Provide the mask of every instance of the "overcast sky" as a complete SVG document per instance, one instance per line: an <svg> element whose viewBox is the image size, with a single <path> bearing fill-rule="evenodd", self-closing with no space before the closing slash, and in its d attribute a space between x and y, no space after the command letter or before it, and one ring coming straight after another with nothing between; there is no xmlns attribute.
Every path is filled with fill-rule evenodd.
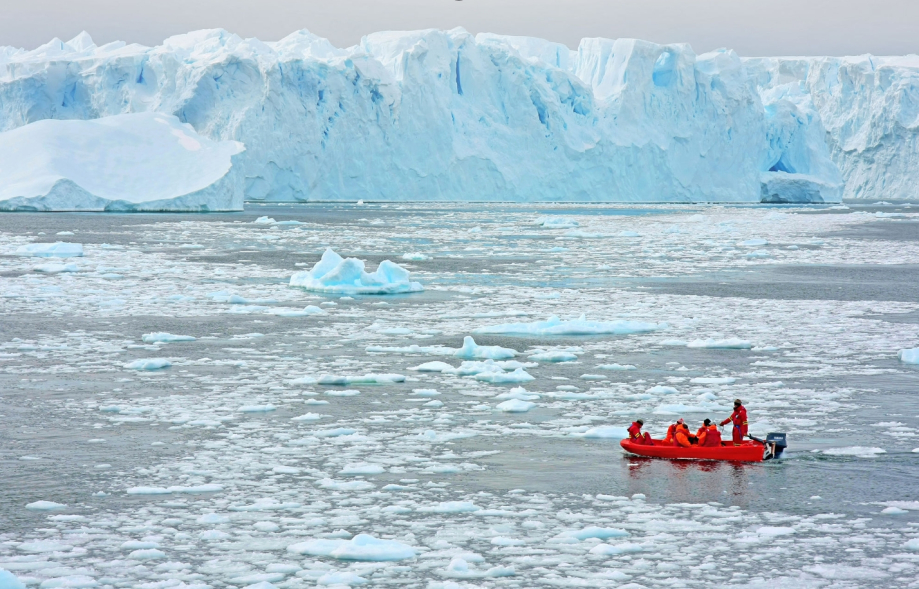
<svg viewBox="0 0 919 589"><path fill-rule="evenodd" d="M203 28L224 28L241 36L273 41L304 27L342 47L356 44L364 34L376 31L463 27L473 33L486 32L543 37L576 48L581 37L634 37L662 43L689 42L698 53L721 47L731 47L744 56L777 55L842 55L868 53L883 55L919 53L919 0L417 0L0 0L0 45L33 48L55 37L66 40L86 29L98 44L116 40L154 45L171 35Z"/></svg>

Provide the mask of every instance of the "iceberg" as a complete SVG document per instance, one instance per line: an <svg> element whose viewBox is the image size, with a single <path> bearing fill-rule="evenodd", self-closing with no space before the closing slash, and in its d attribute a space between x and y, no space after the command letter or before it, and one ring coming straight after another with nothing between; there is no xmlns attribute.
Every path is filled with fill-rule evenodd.
<svg viewBox="0 0 919 589"><path fill-rule="evenodd" d="M856 164L845 163L821 135L840 136L839 124L858 101L829 102L815 95L817 83L805 92L771 91L767 63L745 61L728 49L698 55L686 44L663 45L634 39L583 38L576 50L541 39L470 33L460 29L372 33L345 50L303 29L275 43L244 38L217 28L169 37L158 47L111 43L97 47L85 32L67 43L57 39L33 51L0 47L0 132L14 133L46 121L49 128L64 128L78 120L101 122L131 115L167 117L189 140L234 158L192 188L201 191L227 173L224 192L253 201L399 201L838 202L843 178L851 183L850 167L870 168L872 151L847 146ZM915 152L905 99L891 89L884 95L900 101L903 122L884 135L887 154L897 146L907 148L898 170L911 177L919 166L905 167ZM142 207L123 191L104 196L77 182L82 192L66 183L57 190L92 194L92 206ZM873 118L872 106L856 106L867 134L889 123ZM149 210L181 205L160 195L147 195ZM217 205L202 196L181 206L198 207ZM899 75L899 86L908 93L906 74ZM49 195L43 202L24 206L53 206Z"/></svg>
<svg viewBox="0 0 919 589"><path fill-rule="evenodd" d="M235 157L245 150L238 141L215 141L200 135L189 125L170 115L147 112L106 117L89 120L42 120L0 133L0 211L223 211L242 210L243 190L233 164Z"/></svg>
<svg viewBox="0 0 919 589"><path fill-rule="evenodd" d="M388 259L381 262L377 270L372 274L366 273L364 262L355 258L343 258L328 247L320 259L311 270L294 273L290 279L290 286L318 292L349 295L360 294L397 294L423 291L422 284L409 281L410 272Z"/></svg>

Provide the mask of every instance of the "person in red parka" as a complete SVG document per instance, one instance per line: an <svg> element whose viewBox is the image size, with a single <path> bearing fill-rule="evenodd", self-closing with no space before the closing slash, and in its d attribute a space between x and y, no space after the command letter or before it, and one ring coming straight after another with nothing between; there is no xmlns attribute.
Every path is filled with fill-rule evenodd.
<svg viewBox="0 0 919 589"><path fill-rule="evenodd" d="M740 399L735 399L734 404L734 410L731 416L720 423L720 425L725 425L730 422L733 422L732 433L732 437L734 446L739 446L747 434L748 427L747 412Z"/></svg>
<svg viewBox="0 0 919 589"><path fill-rule="evenodd" d="M628 429L629 439L632 443L644 445L653 445L653 442L650 436L647 432L642 433L641 428L644 422L640 419L634 421Z"/></svg>
<svg viewBox="0 0 919 589"><path fill-rule="evenodd" d="M684 422L683 418L679 418L676 423L670 425L667 432L665 439L663 441L666 446L674 442L675 436L676 431L680 424L683 424Z"/></svg>
<svg viewBox="0 0 919 589"><path fill-rule="evenodd" d="M716 425L712 423L710 419L705 419L703 426L697 431L698 443L699 447L721 447L721 435Z"/></svg>

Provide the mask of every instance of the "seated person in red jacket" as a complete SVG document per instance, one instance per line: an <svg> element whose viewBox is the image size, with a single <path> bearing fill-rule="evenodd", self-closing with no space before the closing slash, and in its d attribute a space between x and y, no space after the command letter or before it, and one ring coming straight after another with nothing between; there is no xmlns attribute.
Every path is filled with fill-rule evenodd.
<svg viewBox="0 0 919 589"><path fill-rule="evenodd" d="M721 435L716 425L709 419L705 419L703 426L697 431L698 443L699 447L721 447Z"/></svg>
<svg viewBox="0 0 919 589"><path fill-rule="evenodd" d="M628 429L629 437L630 442L637 444L648 445L653 445L653 442L650 436L647 432L642 433L641 428L644 422L640 419L634 421Z"/></svg>
<svg viewBox="0 0 919 589"><path fill-rule="evenodd" d="M674 445L681 447L691 447L693 444L691 440L692 437L688 428L683 422L682 418L676 425L674 433Z"/></svg>

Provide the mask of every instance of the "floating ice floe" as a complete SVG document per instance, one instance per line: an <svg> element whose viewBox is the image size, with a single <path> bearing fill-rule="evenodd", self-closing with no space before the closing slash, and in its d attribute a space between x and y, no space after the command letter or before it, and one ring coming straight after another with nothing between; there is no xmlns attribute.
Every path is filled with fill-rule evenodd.
<svg viewBox="0 0 919 589"><path fill-rule="evenodd" d="M430 256L428 256L422 253L406 253L402 255L402 259L408 261L422 261L431 260Z"/></svg>
<svg viewBox="0 0 919 589"><path fill-rule="evenodd" d="M596 368L603 370L623 371L628 370L633 370L637 369L636 366L629 364L622 365L617 363L609 364L598 365Z"/></svg>
<svg viewBox="0 0 919 589"><path fill-rule="evenodd" d="M142 371L152 371L169 368L172 364L167 358L150 358L148 359L139 359L126 364L123 366L127 369Z"/></svg>
<svg viewBox="0 0 919 589"><path fill-rule="evenodd" d="M659 324L646 322L623 320L618 320L607 322L587 321L584 314L579 319L562 321L556 316L549 317L546 321L540 321L528 323L520 323L502 324L474 329L472 333L481 334L521 335L541 336L562 335L599 335L603 334L620 335L644 333L666 328L666 323Z"/></svg>
<svg viewBox="0 0 919 589"><path fill-rule="evenodd" d="M751 342L737 338L728 338L726 339L709 339L705 340L699 339L691 341L685 345L690 348L721 349L752 349Z"/></svg>
<svg viewBox="0 0 919 589"><path fill-rule="evenodd" d="M876 447L869 447L854 446L850 447L833 448L822 450L822 453L826 455L837 456L849 456L861 458L872 458L882 454L886 453L886 450Z"/></svg>
<svg viewBox="0 0 919 589"><path fill-rule="evenodd" d="M473 566L465 559L461 557L454 557L443 571L440 571L440 575L450 578L467 579L490 578L513 576L516 574L514 567L506 567L500 566L492 567L484 571L477 569ZM465 589L463 586L450 582L442 584L442 589ZM428 587L434 589L436 584L432 584ZM467 585L466 587L472 587L471 585Z"/></svg>
<svg viewBox="0 0 919 589"><path fill-rule="evenodd" d="M570 434L571 436L592 439L608 439L621 440L629 437L628 431L626 427L614 426L598 426L587 429L585 432L578 432Z"/></svg>
<svg viewBox="0 0 919 589"><path fill-rule="evenodd" d="M569 228L578 227L579 223L573 219L565 218L567 217L549 216L544 216L536 219L533 223L535 225L547 228Z"/></svg>
<svg viewBox="0 0 919 589"><path fill-rule="evenodd" d="M534 377L521 368L517 368L511 372L498 371L490 372L483 372L476 374L474 378L479 381L494 384L513 384L529 382L535 379Z"/></svg>
<svg viewBox="0 0 919 589"><path fill-rule="evenodd" d="M904 349L899 351L898 356L901 362L909 364L919 364L919 348L915 348L911 349Z"/></svg>
<svg viewBox="0 0 919 589"><path fill-rule="evenodd" d="M476 344L472 336L465 336L462 347L457 350L453 353L454 357L466 359L477 359L482 360L486 359L501 360L512 358L518 354L515 350L498 346L483 346Z"/></svg>
<svg viewBox="0 0 919 589"><path fill-rule="evenodd" d="M570 362L578 360L578 356L573 353L565 351L543 351L541 352L537 352L528 356L528 359L540 362L551 362L555 363L560 362Z"/></svg>
<svg viewBox="0 0 919 589"><path fill-rule="evenodd" d="M33 243L20 246L15 250L15 254L21 256L42 257L46 258L53 257L82 257L84 253L82 244L62 242L56 242L54 243Z"/></svg>
<svg viewBox="0 0 919 589"><path fill-rule="evenodd" d="M495 409L503 412L514 413L521 413L526 412L537 406L536 403L531 402L518 399L511 399L498 404Z"/></svg>
<svg viewBox="0 0 919 589"><path fill-rule="evenodd" d="M40 264L33 267L33 271L47 274L72 273L79 272L80 268L77 264L73 263L62 264L58 263L48 263L44 264Z"/></svg>
<svg viewBox="0 0 919 589"><path fill-rule="evenodd" d="M26 509L34 511L54 511L66 509L68 505L45 500L41 500L26 504Z"/></svg>
<svg viewBox="0 0 919 589"><path fill-rule="evenodd" d="M235 157L244 152L243 144L236 141L216 141L198 134L192 126L181 122L176 116L152 112L143 112L103 117L90 120L40 120L0 134L0 161L5 162L0 172L0 210L59 211L201 211L242 210L244 184L234 163Z"/></svg>
<svg viewBox="0 0 919 589"><path fill-rule="evenodd" d="M164 332L152 333L142 335L142 342L149 344L162 343L195 341L197 339L193 336L181 335L176 335Z"/></svg>
<svg viewBox="0 0 919 589"><path fill-rule="evenodd" d="M388 260L381 262L377 270L372 274L366 273L364 262L355 258L344 259L329 247L311 270L293 274L290 279L290 286L319 292L350 295L359 294L392 294L418 292L424 290L420 283L409 281L410 273L399 265Z"/></svg>
<svg viewBox="0 0 919 589"><path fill-rule="evenodd" d="M291 545L287 547L288 552L303 555L332 557L341 560L368 561L395 561L415 558L415 551L412 547L402 543L390 540L382 540L366 534L359 534L350 540L332 539L317 539Z"/></svg>
<svg viewBox="0 0 919 589"><path fill-rule="evenodd" d="M12 573L0 567L0 589L26 589L26 585L21 581Z"/></svg>
<svg viewBox="0 0 919 589"><path fill-rule="evenodd" d="M348 376L338 375L322 375L317 380L317 384L331 386L368 385L382 385L405 382L406 377L398 374L366 374L361 376L353 375Z"/></svg>
<svg viewBox="0 0 919 589"><path fill-rule="evenodd" d="M439 361L433 361L409 368L409 370L421 372L443 372L447 370L451 370L455 367L445 362Z"/></svg>

